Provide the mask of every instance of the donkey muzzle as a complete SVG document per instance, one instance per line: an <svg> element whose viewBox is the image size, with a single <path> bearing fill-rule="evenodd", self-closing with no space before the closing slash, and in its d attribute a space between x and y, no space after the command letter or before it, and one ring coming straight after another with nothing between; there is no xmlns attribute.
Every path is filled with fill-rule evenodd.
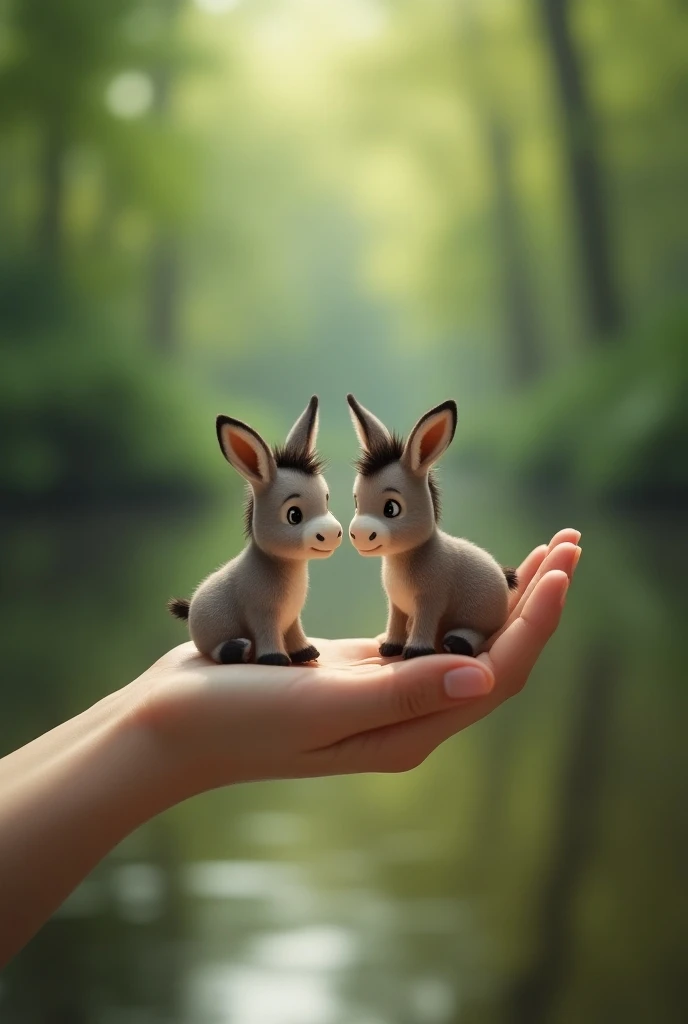
<svg viewBox="0 0 688 1024"><path fill-rule="evenodd" d="M367 515L356 515L351 522L349 530L349 535L352 543L360 555L374 555L380 553L388 542L390 536L388 527L376 517Z"/></svg>
<svg viewBox="0 0 688 1024"><path fill-rule="evenodd" d="M307 523L303 536L305 546L310 550L308 555L326 557L334 552L340 545L342 541L342 526L329 511L326 515L315 517Z"/></svg>

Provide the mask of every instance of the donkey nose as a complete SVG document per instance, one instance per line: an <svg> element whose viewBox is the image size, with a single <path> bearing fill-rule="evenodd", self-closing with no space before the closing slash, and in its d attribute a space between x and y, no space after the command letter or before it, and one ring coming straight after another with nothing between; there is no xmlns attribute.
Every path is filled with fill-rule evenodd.
<svg viewBox="0 0 688 1024"><path fill-rule="evenodd" d="M331 552L340 545L342 533L341 525L330 512L316 518L310 523L310 530L306 534L306 543L309 547L314 545L321 545L320 550Z"/></svg>
<svg viewBox="0 0 688 1024"><path fill-rule="evenodd" d="M374 540L377 536L377 534L378 533L374 532L370 534L369 539L370 541Z"/></svg>

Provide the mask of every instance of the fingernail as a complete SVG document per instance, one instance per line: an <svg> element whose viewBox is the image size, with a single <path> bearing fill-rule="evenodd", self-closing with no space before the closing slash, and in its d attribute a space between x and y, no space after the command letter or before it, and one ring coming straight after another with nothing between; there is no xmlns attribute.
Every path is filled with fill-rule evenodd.
<svg viewBox="0 0 688 1024"><path fill-rule="evenodd" d="M471 667L462 667L450 671L444 675L444 688L447 695L451 698L465 698L481 696L489 692L490 688L490 680L486 673L477 668Z"/></svg>
<svg viewBox="0 0 688 1024"><path fill-rule="evenodd" d="M582 549L579 545L576 550L573 563L572 571L571 576L574 573L582 553Z"/></svg>
<svg viewBox="0 0 688 1024"><path fill-rule="evenodd" d="M567 581L562 593L560 600L561 607L563 608L566 601L568 590L569 585L568 581Z"/></svg>

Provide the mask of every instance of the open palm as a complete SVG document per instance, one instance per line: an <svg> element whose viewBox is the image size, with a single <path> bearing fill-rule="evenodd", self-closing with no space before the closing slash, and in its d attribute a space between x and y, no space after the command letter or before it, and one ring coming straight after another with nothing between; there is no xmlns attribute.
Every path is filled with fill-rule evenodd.
<svg viewBox="0 0 688 1024"><path fill-rule="evenodd" d="M451 655L438 655L406 661L379 657L379 639L312 640L321 653L318 664L288 667L256 665L216 665L199 655L190 642L172 650L131 685L140 688L144 714L177 770L182 767L189 794L228 783L257 779L365 772L403 771L416 766L444 740L489 713L523 687L541 651L558 624L568 586L580 553L578 531L564 530L528 556L519 569L519 590L513 595L510 616L502 630L492 637L477 659Z"/></svg>

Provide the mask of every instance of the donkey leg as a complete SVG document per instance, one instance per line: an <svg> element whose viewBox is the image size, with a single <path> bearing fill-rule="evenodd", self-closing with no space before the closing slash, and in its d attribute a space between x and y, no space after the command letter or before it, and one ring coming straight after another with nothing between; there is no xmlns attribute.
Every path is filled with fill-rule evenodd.
<svg viewBox="0 0 688 1024"><path fill-rule="evenodd" d="M252 645L250 640L246 638L238 638L225 641L217 645L212 651L210 656L216 662L220 664L226 664L245 663L249 661L251 656Z"/></svg>
<svg viewBox="0 0 688 1024"><path fill-rule="evenodd" d="M431 596L427 594L420 597L417 601L410 625L409 637L403 651L403 657L406 659L429 655L436 653L435 645L441 611L437 610Z"/></svg>
<svg viewBox="0 0 688 1024"><path fill-rule="evenodd" d="M304 633L300 620L297 618L287 631L285 638L285 644L292 664L299 664L317 660L320 652L312 645L308 641Z"/></svg>
<svg viewBox="0 0 688 1024"><path fill-rule="evenodd" d="M486 638L485 635L475 630L467 628L456 628L446 633L443 639L443 649L448 653L465 655L475 657L479 651Z"/></svg>
<svg viewBox="0 0 688 1024"><path fill-rule="evenodd" d="M256 648L256 663L266 665L277 665L286 666L290 665L290 660L286 651L283 638L273 624L263 622L260 627L255 630L254 636Z"/></svg>
<svg viewBox="0 0 688 1024"><path fill-rule="evenodd" d="M389 606L388 620L385 635L385 639L379 648L379 652L382 657L392 657L401 655L403 651L407 633L408 616L402 612L390 601Z"/></svg>

